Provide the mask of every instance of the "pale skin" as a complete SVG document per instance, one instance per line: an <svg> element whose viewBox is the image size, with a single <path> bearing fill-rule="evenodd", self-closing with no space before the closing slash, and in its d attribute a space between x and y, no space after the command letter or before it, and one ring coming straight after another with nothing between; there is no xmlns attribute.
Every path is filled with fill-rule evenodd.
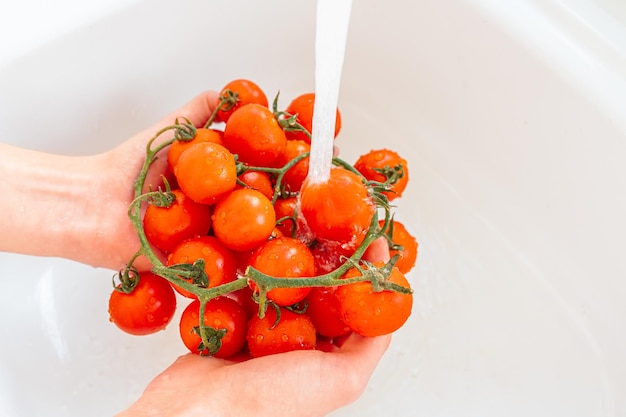
<svg viewBox="0 0 626 417"><path fill-rule="evenodd" d="M139 242L126 212L132 198L131 187L143 162L146 144L158 130L173 123L178 118L187 118L196 126L203 125L217 104L217 93L204 92L159 122L107 152L93 156L73 157L43 153L0 143L0 195L11 196L0 200L0 210L3 214L3 235L11 238L0 239L0 251L41 256L61 257L97 267L119 270L139 250ZM177 416L223 417L228 416L295 416L304 417L323 416L352 402L361 395L374 369L389 345L391 337L366 338L351 334L340 346L331 346L331 352L313 351L297 351L248 360L232 361L188 355L182 356L150 383L140 398L126 410L120 413L118 417ZM367 257L371 260L388 260L387 244L379 240L368 250ZM139 258L136 265L141 269L150 268L146 259ZM158 174L148 178L147 184L159 184ZM154 169L158 172L165 162L164 154Z"/></svg>

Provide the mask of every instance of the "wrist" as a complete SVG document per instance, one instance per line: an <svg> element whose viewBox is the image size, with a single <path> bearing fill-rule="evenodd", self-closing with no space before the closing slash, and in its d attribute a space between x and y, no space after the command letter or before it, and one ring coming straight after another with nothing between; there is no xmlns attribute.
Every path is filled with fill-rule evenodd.
<svg viewBox="0 0 626 417"><path fill-rule="evenodd" d="M0 250L38 256L62 257L100 267L96 261L101 254L94 253L97 249L97 241L105 237L107 224L99 224L100 214L109 204L100 192L102 165L100 156L74 157L50 154L2 145L0 160L0 177L4 179L0 184L0 191L5 198L0 202L0 206L6 219L6 235L12 238L0 241Z"/></svg>

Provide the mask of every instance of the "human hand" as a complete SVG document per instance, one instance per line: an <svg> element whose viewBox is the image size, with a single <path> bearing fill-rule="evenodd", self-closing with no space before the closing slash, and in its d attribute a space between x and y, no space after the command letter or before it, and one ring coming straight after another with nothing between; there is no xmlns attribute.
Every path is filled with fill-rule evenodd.
<svg viewBox="0 0 626 417"><path fill-rule="evenodd" d="M165 117L159 122L107 152L91 156L69 156L46 153L0 143L0 194L12 197L0 200L0 210L3 214L3 233L12 239L0 239L0 251L39 256L51 256L69 259L93 266L117 270L122 268L140 247L137 235L127 214L133 195L132 186L138 175L146 155L146 145L156 132L180 119L186 118L197 127L204 124L217 104L219 94L209 91L199 95L178 110ZM166 155L163 151L160 159L156 161L146 184L157 186L160 182L160 174L165 172ZM150 269L148 261L140 258L134 265L140 269Z"/></svg>
<svg viewBox="0 0 626 417"><path fill-rule="evenodd" d="M116 417L179 416L192 417L196 416L227 417L241 416L274 417L288 416L309 417L323 416L356 400L364 390L374 369L389 345L392 336L366 338L353 334L339 347L334 347L332 352L313 351L294 351L242 361L230 361L189 354L182 356L149 384L141 398L127 410Z"/></svg>
<svg viewBox="0 0 626 417"><path fill-rule="evenodd" d="M127 215L127 210L133 198L132 186L138 175L146 156L146 145L158 131L165 127L173 125L177 119L181 122L188 121L197 127L203 126L217 105L219 96L215 91L207 91L197 96L181 108L164 117L160 122L134 136L108 152L100 156L105 167L105 179L102 184L108 201L117 207L102 214L110 228L100 243L104 247L100 254L108 254L93 260L93 264L114 269L118 269L122 266L139 250L140 246L136 232ZM166 172L167 148L157 155L157 160L152 164L145 184L146 188L157 189L162 183L161 175ZM134 267L141 269L150 269L151 265L147 259L140 257L134 262ZM161 135L153 142L153 146L174 136Z"/></svg>

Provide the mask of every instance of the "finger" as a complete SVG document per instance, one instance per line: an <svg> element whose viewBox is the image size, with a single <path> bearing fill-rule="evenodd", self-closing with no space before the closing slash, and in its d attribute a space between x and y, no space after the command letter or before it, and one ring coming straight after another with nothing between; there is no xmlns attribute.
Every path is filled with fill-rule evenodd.
<svg viewBox="0 0 626 417"><path fill-rule="evenodd" d="M382 356L389 346L392 338L392 334L374 337L367 337L361 336L353 332L342 344L340 352L344 354L359 356L365 354L366 354L376 361Z"/></svg>
<svg viewBox="0 0 626 417"><path fill-rule="evenodd" d="M385 237L379 237L370 244L367 249L363 256L363 260L374 262L381 261L387 263L390 259L389 246L387 241Z"/></svg>
<svg viewBox="0 0 626 417"><path fill-rule="evenodd" d="M205 91L195 97L186 104L177 110L164 117L159 124L162 127L170 125L177 119L188 119L194 126L199 127L203 126L217 106L219 97L219 93L212 91Z"/></svg>
<svg viewBox="0 0 626 417"><path fill-rule="evenodd" d="M365 337L352 333L345 341L342 345L338 353L342 355L344 361L352 362L361 373L369 379L369 375L373 372L382 357L390 345L391 339L391 334L387 335L375 337Z"/></svg>
<svg viewBox="0 0 626 417"><path fill-rule="evenodd" d="M202 356L195 354L189 353L178 357L170 367L165 371L170 372L184 372L188 371L201 374L210 370L220 368L228 364L226 361L215 358Z"/></svg>

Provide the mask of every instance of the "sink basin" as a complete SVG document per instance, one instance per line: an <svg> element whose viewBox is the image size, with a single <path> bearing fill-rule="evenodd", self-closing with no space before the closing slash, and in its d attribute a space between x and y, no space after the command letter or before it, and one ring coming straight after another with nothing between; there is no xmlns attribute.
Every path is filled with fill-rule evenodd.
<svg viewBox="0 0 626 417"><path fill-rule="evenodd" d="M397 334L361 399L331 416L557 416L606 417L626 415L626 268L624 264L626 225L626 8L621 1L557 0L373 1L354 1L340 96L343 128L337 142L349 162L373 148L390 147L408 159L412 179L396 210L397 216L421 242L418 263L408 276L415 291L414 314ZM217 89L233 78L253 79L272 96L280 89L283 104L300 93L314 90L315 3L280 0L225 2L138 0L57 1L54 10L43 0L27 0L0 5L6 49L0 51L0 136L3 141L44 151L81 155L104 151L150 125L204 89ZM20 417L110 416L133 403L151 379L185 351L174 326L149 337L125 335L108 321L107 306L113 272L63 260L1 253L3 289L0 298L0 415Z"/></svg>

